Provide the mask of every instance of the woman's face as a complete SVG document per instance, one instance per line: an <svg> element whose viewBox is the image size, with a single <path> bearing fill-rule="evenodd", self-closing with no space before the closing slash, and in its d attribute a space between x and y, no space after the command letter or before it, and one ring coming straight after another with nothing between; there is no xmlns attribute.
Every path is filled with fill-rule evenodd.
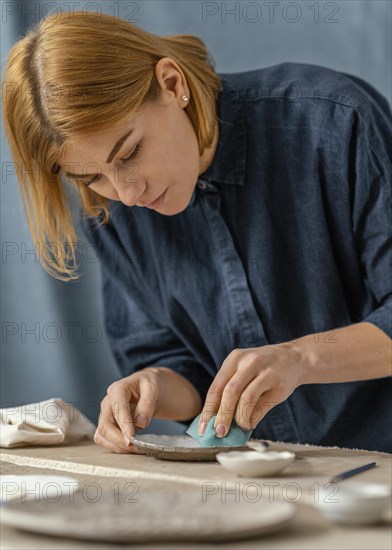
<svg viewBox="0 0 392 550"><path fill-rule="evenodd" d="M189 102L180 98L184 93L189 99L189 90L182 72L171 58L162 58L156 66L156 77L162 88L162 96L157 103L145 105L136 115L126 118L112 129L68 143L59 164L67 177L71 174L76 174L81 185L87 185L96 193L129 206L147 207L163 194L160 201L150 207L165 215L172 215L183 211L188 205L199 175L206 170L212 159L216 149L218 135L216 134L213 145L200 156L195 131L185 109ZM115 147L119 140L125 138Z"/></svg>

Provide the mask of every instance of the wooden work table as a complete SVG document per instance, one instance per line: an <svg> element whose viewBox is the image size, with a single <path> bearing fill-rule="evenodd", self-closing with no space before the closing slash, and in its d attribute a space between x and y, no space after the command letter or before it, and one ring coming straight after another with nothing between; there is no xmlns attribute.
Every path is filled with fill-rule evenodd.
<svg viewBox="0 0 392 550"><path fill-rule="evenodd" d="M325 519L313 505L314 492L312 488L316 482L324 485L335 474L373 461L377 461L377 467L357 475L356 481L392 484L392 454L367 451L272 442L272 450L290 450L296 453L296 460L280 474L266 478L240 478L226 471L216 462L184 462L160 460L143 455L114 454L89 441L84 441L77 445L70 446L64 445L1 449L1 474L66 474L78 479L81 487L93 481L103 488L110 488L115 480L121 485L133 480L142 488L162 488L171 491L180 491L190 487L199 492L203 482L225 483L227 488L240 486L253 481L261 484L275 482L274 491L298 503L298 514L290 525L278 532L256 538L231 543L208 544L209 547L220 546L241 548L290 549L306 550L315 548L329 550L392 549L391 518L373 526L351 526L334 524ZM34 534L3 526L1 533L1 547L9 549L61 549L136 548L131 544L110 546L106 543L86 542ZM207 548L206 543L176 543L144 544L144 550L160 547L175 548Z"/></svg>

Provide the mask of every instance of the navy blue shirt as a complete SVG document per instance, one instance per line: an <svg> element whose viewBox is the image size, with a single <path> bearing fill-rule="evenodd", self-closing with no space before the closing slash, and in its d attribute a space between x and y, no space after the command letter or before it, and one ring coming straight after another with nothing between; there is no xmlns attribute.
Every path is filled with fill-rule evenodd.
<svg viewBox="0 0 392 550"><path fill-rule="evenodd" d="M100 227L96 218L81 220L83 231L100 257L107 337L112 351L123 377L152 364L169 367L187 378L198 390L204 403L208 387L231 350L285 342L309 334L341 328L362 321L373 323L392 338L392 249L391 245L392 115L386 99L362 79L315 65L284 63L270 67L239 73L219 73L224 87L218 98L219 142L211 166L199 177L189 206L180 213L169 217L156 211L110 200L111 222ZM392 452L391 377L366 381L300 385L288 399L270 410L254 431L252 436L290 442L340 446Z"/></svg>

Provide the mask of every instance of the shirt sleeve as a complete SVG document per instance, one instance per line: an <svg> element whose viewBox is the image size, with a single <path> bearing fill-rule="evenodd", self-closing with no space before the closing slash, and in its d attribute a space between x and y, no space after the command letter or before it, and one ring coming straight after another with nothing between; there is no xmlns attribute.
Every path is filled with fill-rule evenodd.
<svg viewBox="0 0 392 550"><path fill-rule="evenodd" d="M371 109L364 109L357 117L354 135L355 151L353 183L352 218L353 230L363 272L365 283L373 296L376 307L362 320L374 324L392 338L392 174L392 114L387 102L381 99L379 103L374 102Z"/></svg>
<svg viewBox="0 0 392 550"><path fill-rule="evenodd" d="M167 367L185 377L198 390L203 404L212 379L211 374L199 363L184 344L169 327L161 324L151 315L142 296L136 287L130 288L125 282L124 276L118 267L111 266L109 262L105 262L98 231L91 229L86 221L79 222L87 239L96 251L100 261L104 316L104 325L109 345L117 365L123 377L127 376L148 366ZM131 265L127 265L127 270L131 269Z"/></svg>

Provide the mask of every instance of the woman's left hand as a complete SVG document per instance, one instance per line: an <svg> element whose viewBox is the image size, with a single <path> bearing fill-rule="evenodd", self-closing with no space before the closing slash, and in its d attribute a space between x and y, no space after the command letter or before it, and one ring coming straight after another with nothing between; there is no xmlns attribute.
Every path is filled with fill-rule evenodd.
<svg viewBox="0 0 392 550"><path fill-rule="evenodd" d="M271 408L287 399L301 383L301 377L303 370L303 357L290 341L280 344L268 345L260 347L235 349L227 356L208 391L198 427L199 433L203 433L211 417L217 414L214 425L218 438L226 435L231 425L233 418L238 425L245 430L253 429L263 418Z"/></svg>

